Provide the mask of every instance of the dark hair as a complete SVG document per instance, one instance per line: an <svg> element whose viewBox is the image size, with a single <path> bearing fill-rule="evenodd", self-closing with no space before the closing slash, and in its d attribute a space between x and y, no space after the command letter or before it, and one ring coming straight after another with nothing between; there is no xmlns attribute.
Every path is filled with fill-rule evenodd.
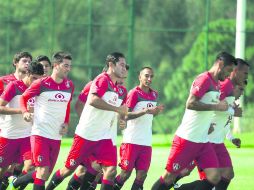
<svg viewBox="0 0 254 190"><path fill-rule="evenodd" d="M119 58L125 58L124 54L123 54L119 52L114 52L112 53L108 55L107 54L106 61L106 65L109 66L109 64L107 63L112 62L114 64L116 64L119 60Z"/></svg>
<svg viewBox="0 0 254 190"><path fill-rule="evenodd" d="M33 59L31 54L28 52L19 52L15 54L13 58L13 65L18 62L19 62L20 59L25 57L26 58L30 58L32 60Z"/></svg>
<svg viewBox="0 0 254 190"><path fill-rule="evenodd" d="M44 70L43 65L36 60L32 61L30 64L29 62L28 69L28 74L33 74L42 75L44 74Z"/></svg>
<svg viewBox="0 0 254 190"><path fill-rule="evenodd" d="M234 56L226 52L221 52L217 55L216 60L216 61L221 60L224 62L224 66L235 65L237 65L236 60Z"/></svg>
<svg viewBox="0 0 254 190"><path fill-rule="evenodd" d="M64 59L72 60L72 58L71 54L67 53L68 52L58 51L60 52L55 52L57 53L53 54L52 59L52 63L62 63Z"/></svg>
<svg viewBox="0 0 254 190"><path fill-rule="evenodd" d="M154 70L150 67L148 66L147 66L143 67L142 67L139 72L140 74L143 70L148 69L152 71Z"/></svg>
<svg viewBox="0 0 254 190"><path fill-rule="evenodd" d="M237 67L240 69L244 66L246 66L250 67L249 62L248 64L245 60L238 58L236 58Z"/></svg>
<svg viewBox="0 0 254 190"><path fill-rule="evenodd" d="M126 70L128 71L130 66L127 64L126 65Z"/></svg>
<svg viewBox="0 0 254 190"><path fill-rule="evenodd" d="M51 67L51 62L49 58L47 56L43 55L40 55L36 57L36 60L39 62L43 61L47 61L50 65Z"/></svg>

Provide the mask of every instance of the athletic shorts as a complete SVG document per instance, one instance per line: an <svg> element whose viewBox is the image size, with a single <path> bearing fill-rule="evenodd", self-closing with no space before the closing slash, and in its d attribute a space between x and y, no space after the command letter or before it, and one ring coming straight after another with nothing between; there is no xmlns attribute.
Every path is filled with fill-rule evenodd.
<svg viewBox="0 0 254 190"><path fill-rule="evenodd" d="M65 167L71 170L75 170L80 163L84 162L87 158L95 160L100 164L104 165L105 166L116 166L117 164L117 151L116 146L114 146L111 139L105 139L97 141L91 141L83 138L75 134L72 146L66 161L65 163Z"/></svg>
<svg viewBox="0 0 254 190"><path fill-rule="evenodd" d="M141 170L148 171L149 167L150 167L152 152L152 147L148 146L139 145L127 143L122 143L120 149L120 163L119 165L123 170L130 171L134 168L137 170Z"/></svg>
<svg viewBox="0 0 254 190"><path fill-rule="evenodd" d="M192 142L182 138L175 135L172 145L169 157L167 162L166 169L167 171L176 175L180 174L181 170L188 167L188 164L195 160L198 166L199 167L203 169L210 168L218 168L219 166L217 157L215 152L211 144L209 143L198 143Z"/></svg>
<svg viewBox="0 0 254 190"><path fill-rule="evenodd" d="M12 164L13 163L20 163L20 164L25 160L30 160L31 158L31 154L30 137L21 138L17 139L10 139L2 137L0 137L0 167L6 167Z"/></svg>
<svg viewBox="0 0 254 190"><path fill-rule="evenodd" d="M224 144L224 143L219 144L211 143L211 144L213 147L217 156L219 164L219 168L227 168L232 167L232 163L229 153L226 148Z"/></svg>
<svg viewBox="0 0 254 190"><path fill-rule="evenodd" d="M49 168L50 173L53 169L57 160L58 156L60 150L61 140L55 140L47 138L40 136L35 135L31 136L31 141L32 153L33 163L37 168L38 166L41 167L48 166Z"/></svg>

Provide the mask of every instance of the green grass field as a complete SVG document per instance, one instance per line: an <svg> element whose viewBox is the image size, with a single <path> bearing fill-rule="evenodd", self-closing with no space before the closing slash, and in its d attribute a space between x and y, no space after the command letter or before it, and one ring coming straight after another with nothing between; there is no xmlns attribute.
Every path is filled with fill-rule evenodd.
<svg viewBox="0 0 254 190"><path fill-rule="evenodd" d="M254 189L254 172L253 174L254 166L254 133L248 133L239 135L242 141L242 148L238 149L233 147L229 142L226 143L229 148L229 151L233 162L235 173L235 177L231 183L228 189L231 190L238 190L243 188L246 190L250 190ZM144 189L147 190L151 189L152 184L155 182L164 171L164 169L169 152L170 143L173 137L169 135L154 135L153 142L153 154L151 166L146 180L144 185ZM72 140L73 139L64 139L62 145L61 150L55 169L63 167L65 159L68 154ZM191 175L181 180L182 183L192 181L198 178L197 172L194 170ZM122 190L130 190L133 181L135 176L135 172L133 172L132 177L128 180ZM56 189L64 190L67 185L69 178L68 178ZM26 189L32 189L32 186L30 186ZM119 136L118 143L121 139ZM100 189L99 185L96 189ZM118 172L120 171L118 167Z"/></svg>

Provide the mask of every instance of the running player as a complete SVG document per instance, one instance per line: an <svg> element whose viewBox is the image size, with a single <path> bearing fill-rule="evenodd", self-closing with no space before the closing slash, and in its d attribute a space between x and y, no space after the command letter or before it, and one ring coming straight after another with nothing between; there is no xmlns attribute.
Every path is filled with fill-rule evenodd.
<svg viewBox="0 0 254 190"><path fill-rule="evenodd" d="M6 115L4 121L2 124L2 129L0 135L0 155L1 159L0 166L0 178L2 178L4 173L7 169L9 165L19 162L21 159L25 166L23 173L27 173L32 166L31 157L30 137L31 133L31 129L32 123L28 123L24 121L22 117L22 113L20 108L19 101L21 95L31 84L35 80L42 77L43 73L44 75L43 67L40 63L35 61L36 62L31 62L28 66L28 72L23 80L16 80L9 83L0 98L0 114ZM3 190L3 185L1 187Z"/></svg>
<svg viewBox="0 0 254 190"><path fill-rule="evenodd" d="M177 129L173 142L171 150L166 167L165 173L153 184L152 190L167 190L171 188L176 178L185 167L194 160L196 160L199 167L203 168L207 176L207 180L204 180L196 186L194 190L211 190L220 180L220 173L218 167L218 162L216 154L212 147L208 142L208 130L213 117L214 111L226 111L229 107L226 101L219 101L219 87L218 80L223 81L228 77L236 63L235 58L227 52L223 52L218 54L214 63L210 70L199 75L195 80L192 85L188 99L186 104L186 108L181 125Z"/></svg>
<svg viewBox="0 0 254 190"><path fill-rule="evenodd" d="M127 107L118 105L117 103L119 98L117 85L116 84L117 79L122 77L126 71L126 64L124 56L122 53L114 52L116 53L109 54L106 59L106 63L108 68L107 72L104 72L94 79L89 93L87 102L85 105L80 118L79 123L76 129L73 143L64 168L60 169L53 180L59 182L58 184L67 176L71 174L80 164L85 159L93 156L96 161L101 164L103 171L102 189L105 189L113 187L113 181L116 174L116 166L117 158L116 147L113 146L112 139L111 125L116 112L122 115L127 115ZM84 177L81 189L87 189L94 180L98 172L94 170L95 171L87 171Z"/></svg>
<svg viewBox="0 0 254 190"><path fill-rule="evenodd" d="M157 92L150 88L154 74L152 68L148 67L143 67L140 71L139 78L140 84L129 92L127 99L127 104L129 111L127 117L127 128L123 132L123 141L120 150L121 163L119 164L122 170L120 174L116 177L114 186L114 190L121 189L123 185L132 173L133 168L137 169L136 170L136 178L132 186L131 190L139 190L143 189L143 184L147 175L148 170L150 165L152 153L152 149L151 145L152 141L152 125L153 117L158 114L164 109L162 105L157 106L158 96Z"/></svg>
<svg viewBox="0 0 254 190"><path fill-rule="evenodd" d="M32 97L35 97L34 117L32 131L31 141L33 160L34 163L37 168L35 172L26 174L15 181L13 185L16 188L22 184L34 181L34 190L41 190L45 189L45 182L51 174L57 159L59 153L62 135L67 133L70 114L70 103L74 89L73 82L66 78L69 72L70 72L72 63L71 62L72 59L71 55L65 52L58 52L53 55L52 61L53 65L53 71L51 77L45 77L34 82L24 93L21 98L21 105L24 121L31 121L32 117L31 113L28 112L27 107L27 100Z"/></svg>

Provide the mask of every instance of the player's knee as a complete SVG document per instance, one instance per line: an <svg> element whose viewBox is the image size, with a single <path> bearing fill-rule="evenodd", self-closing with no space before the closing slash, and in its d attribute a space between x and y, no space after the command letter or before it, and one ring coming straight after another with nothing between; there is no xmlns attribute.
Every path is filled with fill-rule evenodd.
<svg viewBox="0 0 254 190"><path fill-rule="evenodd" d="M61 169L60 170L60 175L65 178L72 174L74 170L71 170L65 167Z"/></svg>
<svg viewBox="0 0 254 190"><path fill-rule="evenodd" d="M133 171L128 171L122 170L120 174L122 180L124 181L128 180L128 179L130 176L132 172Z"/></svg>
<svg viewBox="0 0 254 190"><path fill-rule="evenodd" d="M162 179L163 178L165 183L168 184L173 184L176 178L176 176L174 174L170 173L167 171L162 175Z"/></svg>
<svg viewBox="0 0 254 190"><path fill-rule="evenodd" d="M220 170L215 170L213 171L212 171L206 174L207 178L207 180L213 184L216 184L214 185L218 184L221 179L221 175L219 171Z"/></svg>
<svg viewBox="0 0 254 190"><path fill-rule="evenodd" d="M140 181L145 181L145 180L147 176L147 171L138 171L136 175L136 179Z"/></svg>
<svg viewBox="0 0 254 190"><path fill-rule="evenodd" d="M116 168L117 167L108 167L106 171L104 173L105 178L109 180L113 180L112 181L114 180L117 173Z"/></svg>
<svg viewBox="0 0 254 190"><path fill-rule="evenodd" d="M87 170L84 166L79 166L77 169L75 174L77 174L75 175L79 177L79 178L84 176Z"/></svg>
<svg viewBox="0 0 254 190"><path fill-rule="evenodd" d="M234 178L234 173L233 168L231 168L229 169L223 170L221 174L222 177L230 181L231 180Z"/></svg>

